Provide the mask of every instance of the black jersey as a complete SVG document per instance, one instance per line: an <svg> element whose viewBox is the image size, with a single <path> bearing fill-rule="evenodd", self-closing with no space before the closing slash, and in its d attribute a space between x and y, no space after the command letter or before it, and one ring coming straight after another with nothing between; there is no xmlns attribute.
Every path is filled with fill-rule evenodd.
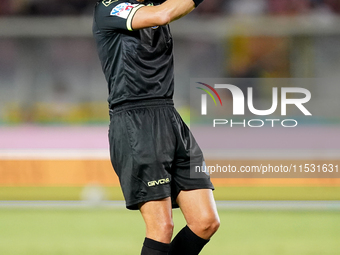
<svg viewBox="0 0 340 255"><path fill-rule="evenodd" d="M141 4L135 0L106 0L97 2L94 13L93 33L96 41L99 57L101 61L103 71L108 82L109 96L108 100L111 107L124 102L156 98L164 98L168 99L172 98L174 86L173 44L170 30L168 25L138 30L133 30L131 26L133 17L137 10L145 5Z"/></svg>

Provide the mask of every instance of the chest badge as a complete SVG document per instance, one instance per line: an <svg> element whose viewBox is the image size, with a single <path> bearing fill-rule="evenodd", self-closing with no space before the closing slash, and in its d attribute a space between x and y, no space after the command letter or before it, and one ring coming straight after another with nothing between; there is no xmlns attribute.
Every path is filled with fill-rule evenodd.
<svg viewBox="0 0 340 255"><path fill-rule="evenodd" d="M119 1L117 0L103 0L102 2L104 6L108 7L109 5L113 3Z"/></svg>

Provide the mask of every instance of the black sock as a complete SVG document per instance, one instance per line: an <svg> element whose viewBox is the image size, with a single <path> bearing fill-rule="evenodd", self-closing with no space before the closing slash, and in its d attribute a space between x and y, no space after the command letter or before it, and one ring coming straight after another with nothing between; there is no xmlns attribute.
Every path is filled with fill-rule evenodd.
<svg viewBox="0 0 340 255"><path fill-rule="evenodd" d="M168 253L170 244L168 244L160 242L147 238L145 238L144 244L141 253L141 255L167 255Z"/></svg>
<svg viewBox="0 0 340 255"><path fill-rule="evenodd" d="M169 255L198 255L202 249L209 241L201 238L191 231L189 227L187 226L186 226L179 232L173 240L170 245Z"/></svg>

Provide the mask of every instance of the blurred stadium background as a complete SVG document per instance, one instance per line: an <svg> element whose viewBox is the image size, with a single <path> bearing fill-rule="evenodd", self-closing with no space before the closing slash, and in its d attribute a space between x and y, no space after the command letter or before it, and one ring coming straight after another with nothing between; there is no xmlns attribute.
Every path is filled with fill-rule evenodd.
<svg viewBox="0 0 340 255"><path fill-rule="evenodd" d="M123 210L122 198L118 182L109 162L107 137L108 121L106 82L102 73L91 33L93 0L1 0L0 5L0 254L137 254L144 234L142 219L136 213ZM190 78L234 77L239 78L329 78L335 81L333 89L322 91L332 112L329 116L324 116L323 123L316 123L324 133L331 128L329 139L338 140L340 123L338 92L340 73L340 0L206 0L196 11L171 25L175 43L175 104L185 120L190 121L189 90ZM300 255L339 254L340 220L339 213L340 179L329 178L263 179L242 178L232 179L213 179L222 220L221 230L202 254L293 254ZM325 159L340 164L339 144L332 144L333 154L314 154L308 157L309 162L320 162ZM241 153L218 159L236 164L253 162L255 158L248 158ZM185 222L177 210L175 217L178 231ZM305 160L304 156L295 155L294 159ZM215 163L216 157L212 156L206 160ZM137 229L132 235L131 229Z"/></svg>

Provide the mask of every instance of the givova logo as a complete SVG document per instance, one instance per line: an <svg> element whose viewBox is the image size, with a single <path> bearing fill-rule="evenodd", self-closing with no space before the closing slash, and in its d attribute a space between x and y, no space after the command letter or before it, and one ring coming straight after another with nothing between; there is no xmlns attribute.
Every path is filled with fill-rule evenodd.
<svg viewBox="0 0 340 255"><path fill-rule="evenodd" d="M313 116L304 105L311 100L311 95L310 91L304 88L294 87L281 87L281 116L287 116L287 105L294 105L306 116ZM223 106L221 98L215 89L226 89L231 92L233 103L233 115L238 116L245 115L245 98L244 94L240 88L234 85L228 84L215 84L214 87L204 83L198 82L200 84L210 89L219 99L221 106ZM270 122L274 128L274 123L280 121L283 127L296 127L299 123L294 119L287 119L283 120L277 119L252 119L247 121L245 120L241 122L233 122L233 120L221 119L214 119L213 126L230 124L231 126L240 125L252 127L261 127L265 125L265 122ZM247 105L250 112L255 115L260 116L268 116L274 113L277 109L279 104L278 88L276 87L272 88L272 104L270 108L265 110L259 110L254 107L253 92L253 88L249 87L247 89ZM206 94L201 94L201 115L207 115L208 110L207 107L207 94L212 98L216 106L217 105L216 101L211 92L204 88L196 87L208 93ZM304 96L301 98L288 98L287 94L298 94ZM287 122L294 123L293 125L288 125Z"/></svg>
<svg viewBox="0 0 340 255"><path fill-rule="evenodd" d="M166 179L162 179L155 181L150 181L148 182L148 186L151 187L165 184L170 183L170 179L168 178L164 178Z"/></svg>

